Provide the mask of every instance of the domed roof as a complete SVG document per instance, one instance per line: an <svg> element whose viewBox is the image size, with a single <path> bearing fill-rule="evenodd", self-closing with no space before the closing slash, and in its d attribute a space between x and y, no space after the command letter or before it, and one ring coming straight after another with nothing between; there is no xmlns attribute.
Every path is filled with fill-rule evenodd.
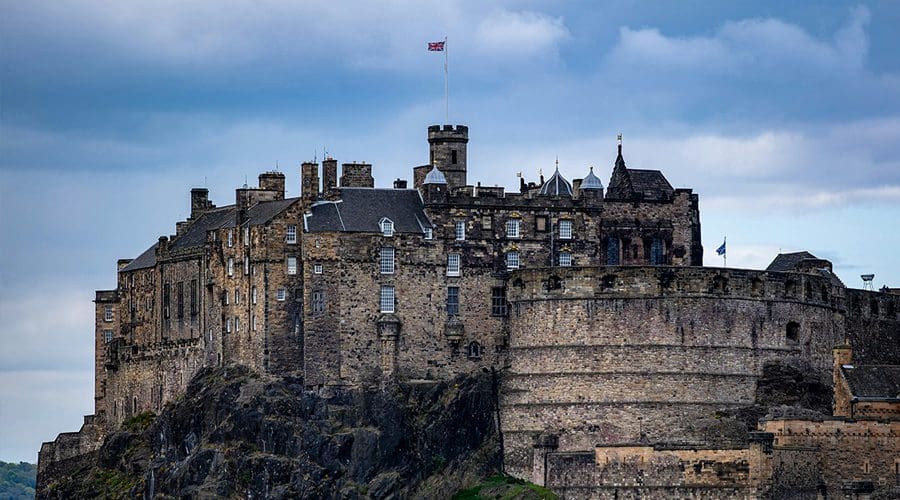
<svg viewBox="0 0 900 500"><path fill-rule="evenodd" d="M424 180L423 184L447 184L446 178L442 172L435 166L426 176Z"/></svg>
<svg viewBox="0 0 900 500"><path fill-rule="evenodd" d="M553 175L541 187L538 194L540 195L555 196L572 196L572 188L570 183L566 179L561 176L557 167Z"/></svg>
<svg viewBox="0 0 900 500"><path fill-rule="evenodd" d="M592 166L590 168L589 174L582 180L580 187L581 190L594 189L603 189L604 187L601 181L598 177L594 175Z"/></svg>

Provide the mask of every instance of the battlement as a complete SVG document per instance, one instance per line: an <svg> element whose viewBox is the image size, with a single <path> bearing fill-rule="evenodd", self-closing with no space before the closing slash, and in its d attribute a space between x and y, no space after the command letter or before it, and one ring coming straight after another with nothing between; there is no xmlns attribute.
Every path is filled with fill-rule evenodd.
<svg viewBox="0 0 900 500"><path fill-rule="evenodd" d="M430 143L432 140L451 141L455 141L468 142L468 127L464 125L454 125L446 124L444 125L432 125L428 127L428 138Z"/></svg>

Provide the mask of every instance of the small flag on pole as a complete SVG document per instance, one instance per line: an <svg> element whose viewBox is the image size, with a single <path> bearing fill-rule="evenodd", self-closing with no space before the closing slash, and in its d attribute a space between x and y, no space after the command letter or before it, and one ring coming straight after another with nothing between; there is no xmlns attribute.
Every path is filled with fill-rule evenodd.
<svg viewBox="0 0 900 500"><path fill-rule="evenodd" d="M440 41L438 42L428 42L428 51L444 51L445 41Z"/></svg>
<svg viewBox="0 0 900 500"><path fill-rule="evenodd" d="M723 239L723 242L721 246L717 248L716 252L718 256L719 255L725 255L726 253L726 243Z"/></svg>

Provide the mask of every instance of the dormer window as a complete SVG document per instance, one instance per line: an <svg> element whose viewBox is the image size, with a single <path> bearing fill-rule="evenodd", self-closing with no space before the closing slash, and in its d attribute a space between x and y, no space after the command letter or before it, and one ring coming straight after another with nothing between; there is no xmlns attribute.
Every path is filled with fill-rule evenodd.
<svg viewBox="0 0 900 500"><path fill-rule="evenodd" d="M432 240L433 238L433 230L431 227L427 227L423 229L424 237L425 240Z"/></svg>
<svg viewBox="0 0 900 500"><path fill-rule="evenodd" d="M383 218L380 222L380 226L383 236L388 237L392 237L394 233L394 224L391 220L387 218Z"/></svg>

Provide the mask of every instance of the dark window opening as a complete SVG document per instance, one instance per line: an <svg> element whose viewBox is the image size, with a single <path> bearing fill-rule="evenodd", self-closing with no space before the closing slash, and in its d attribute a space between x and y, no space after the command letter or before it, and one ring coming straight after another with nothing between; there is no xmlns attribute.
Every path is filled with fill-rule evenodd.
<svg viewBox="0 0 900 500"><path fill-rule="evenodd" d="M808 281L805 282L804 291L806 300L812 300L813 296L813 291L811 283Z"/></svg>
<svg viewBox="0 0 900 500"><path fill-rule="evenodd" d="M728 281L726 277L720 276L716 276L713 278L712 289L713 292L719 294L726 294L728 289Z"/></svg>
<svg viewBox="0 0 900 500"><path fill-rule="evenodd" d="M619 251L619 247L620 245L618 237L610 237L607 239L606 262L607 265L619 265L620 260Z"/></svg>
<svg viewBox="0 0 900 500"><path fill-rule="evenodd" d="M664 257L664 246L662 238L653 238L650 242L649 263L652 265L661 265L665 264Z"/></svg>
<svg viewBox="0 0 900 500"><path fill-rule="evenodd" d="M183 282L179 282L176 284L177 304L177 315L178 319L182 319L184 316L184 289Z"/></svg>
<svg viewBox="0 0 900 500"><path fill-rule="evenodd" d="M785 297L795 297L797 293L797 283L792 280L788 280L785 284Z"/></svg>
<svg viewBox="0 0 900 500"><path fill-rule="evenodd" d="M459 287L447 287L447 300L446 307L448 316L455 316L459 314Z"/></svg>
<svg viewBox="0 0 900 500"><path fill-rule="evenodd" d="M763 291L763 281L758 278L754 278L751 283L751 295L754 297L758 297L762 295Z"/></svg>
<svg viewBox="0 0 900 500"><path fill-rule="evenodd" d="M467 355L468 359L475 360L481 359L483 352L483 348L480 343L476 341L473 341L468 344L467 351Z"/></svg>
<svg viewBox="0 0 900 500"><path fill-rule="evenodd" d="M787 324L786 331L786 338L789 342L796 343L799 341L799 333L800 327L799 323L791 321Z"/></svg>
<svg viewBox="0 0 900 500"><path fill-rule="evenodd" d="M325 309L325 304L324 291L317 290L312 292L312 312L315 314L323 313Z"/></svg>
<svg viewBox="0 0 900 500"><path fill-rule="evenodd" d="M614 275L606 275L601 278L601 288L605 290L613 288L615 284L616 276Z"/></svg>
<svg viewBox="0 0 900 500"><path fill-rule="evenodd" d="M190 313L193 318L198 314L198 283L196 279L192 279L190 286Z"/></svg>
<svg viewBox="0 0 900 500"><path fill-rule="evenodd" d="M169 305L170 307L170 283L165 283L163 291L163 298L164 318L168 319L170 316Z"/></svg>
<svg viewBox="0 0 900 500"><path fill-rule="evenodd" d="M457 152L456 150L452 150L451 153L451 164L456 165L458 161Z"/></svg>
<svg viewBox="0 0 900 500"><path fill-rule="evenodd" d="M563 280L557 276L550 276L547 282L547 290L554 290L561 289L563 284Z"/></svg>
<svg viewBox="0 0 900 500"><path fill-rule="evenodd" d="M491 291L491 306L492 316L506 317L508 311L506 296L506 289L503 287L494 287Z"/></svg>

